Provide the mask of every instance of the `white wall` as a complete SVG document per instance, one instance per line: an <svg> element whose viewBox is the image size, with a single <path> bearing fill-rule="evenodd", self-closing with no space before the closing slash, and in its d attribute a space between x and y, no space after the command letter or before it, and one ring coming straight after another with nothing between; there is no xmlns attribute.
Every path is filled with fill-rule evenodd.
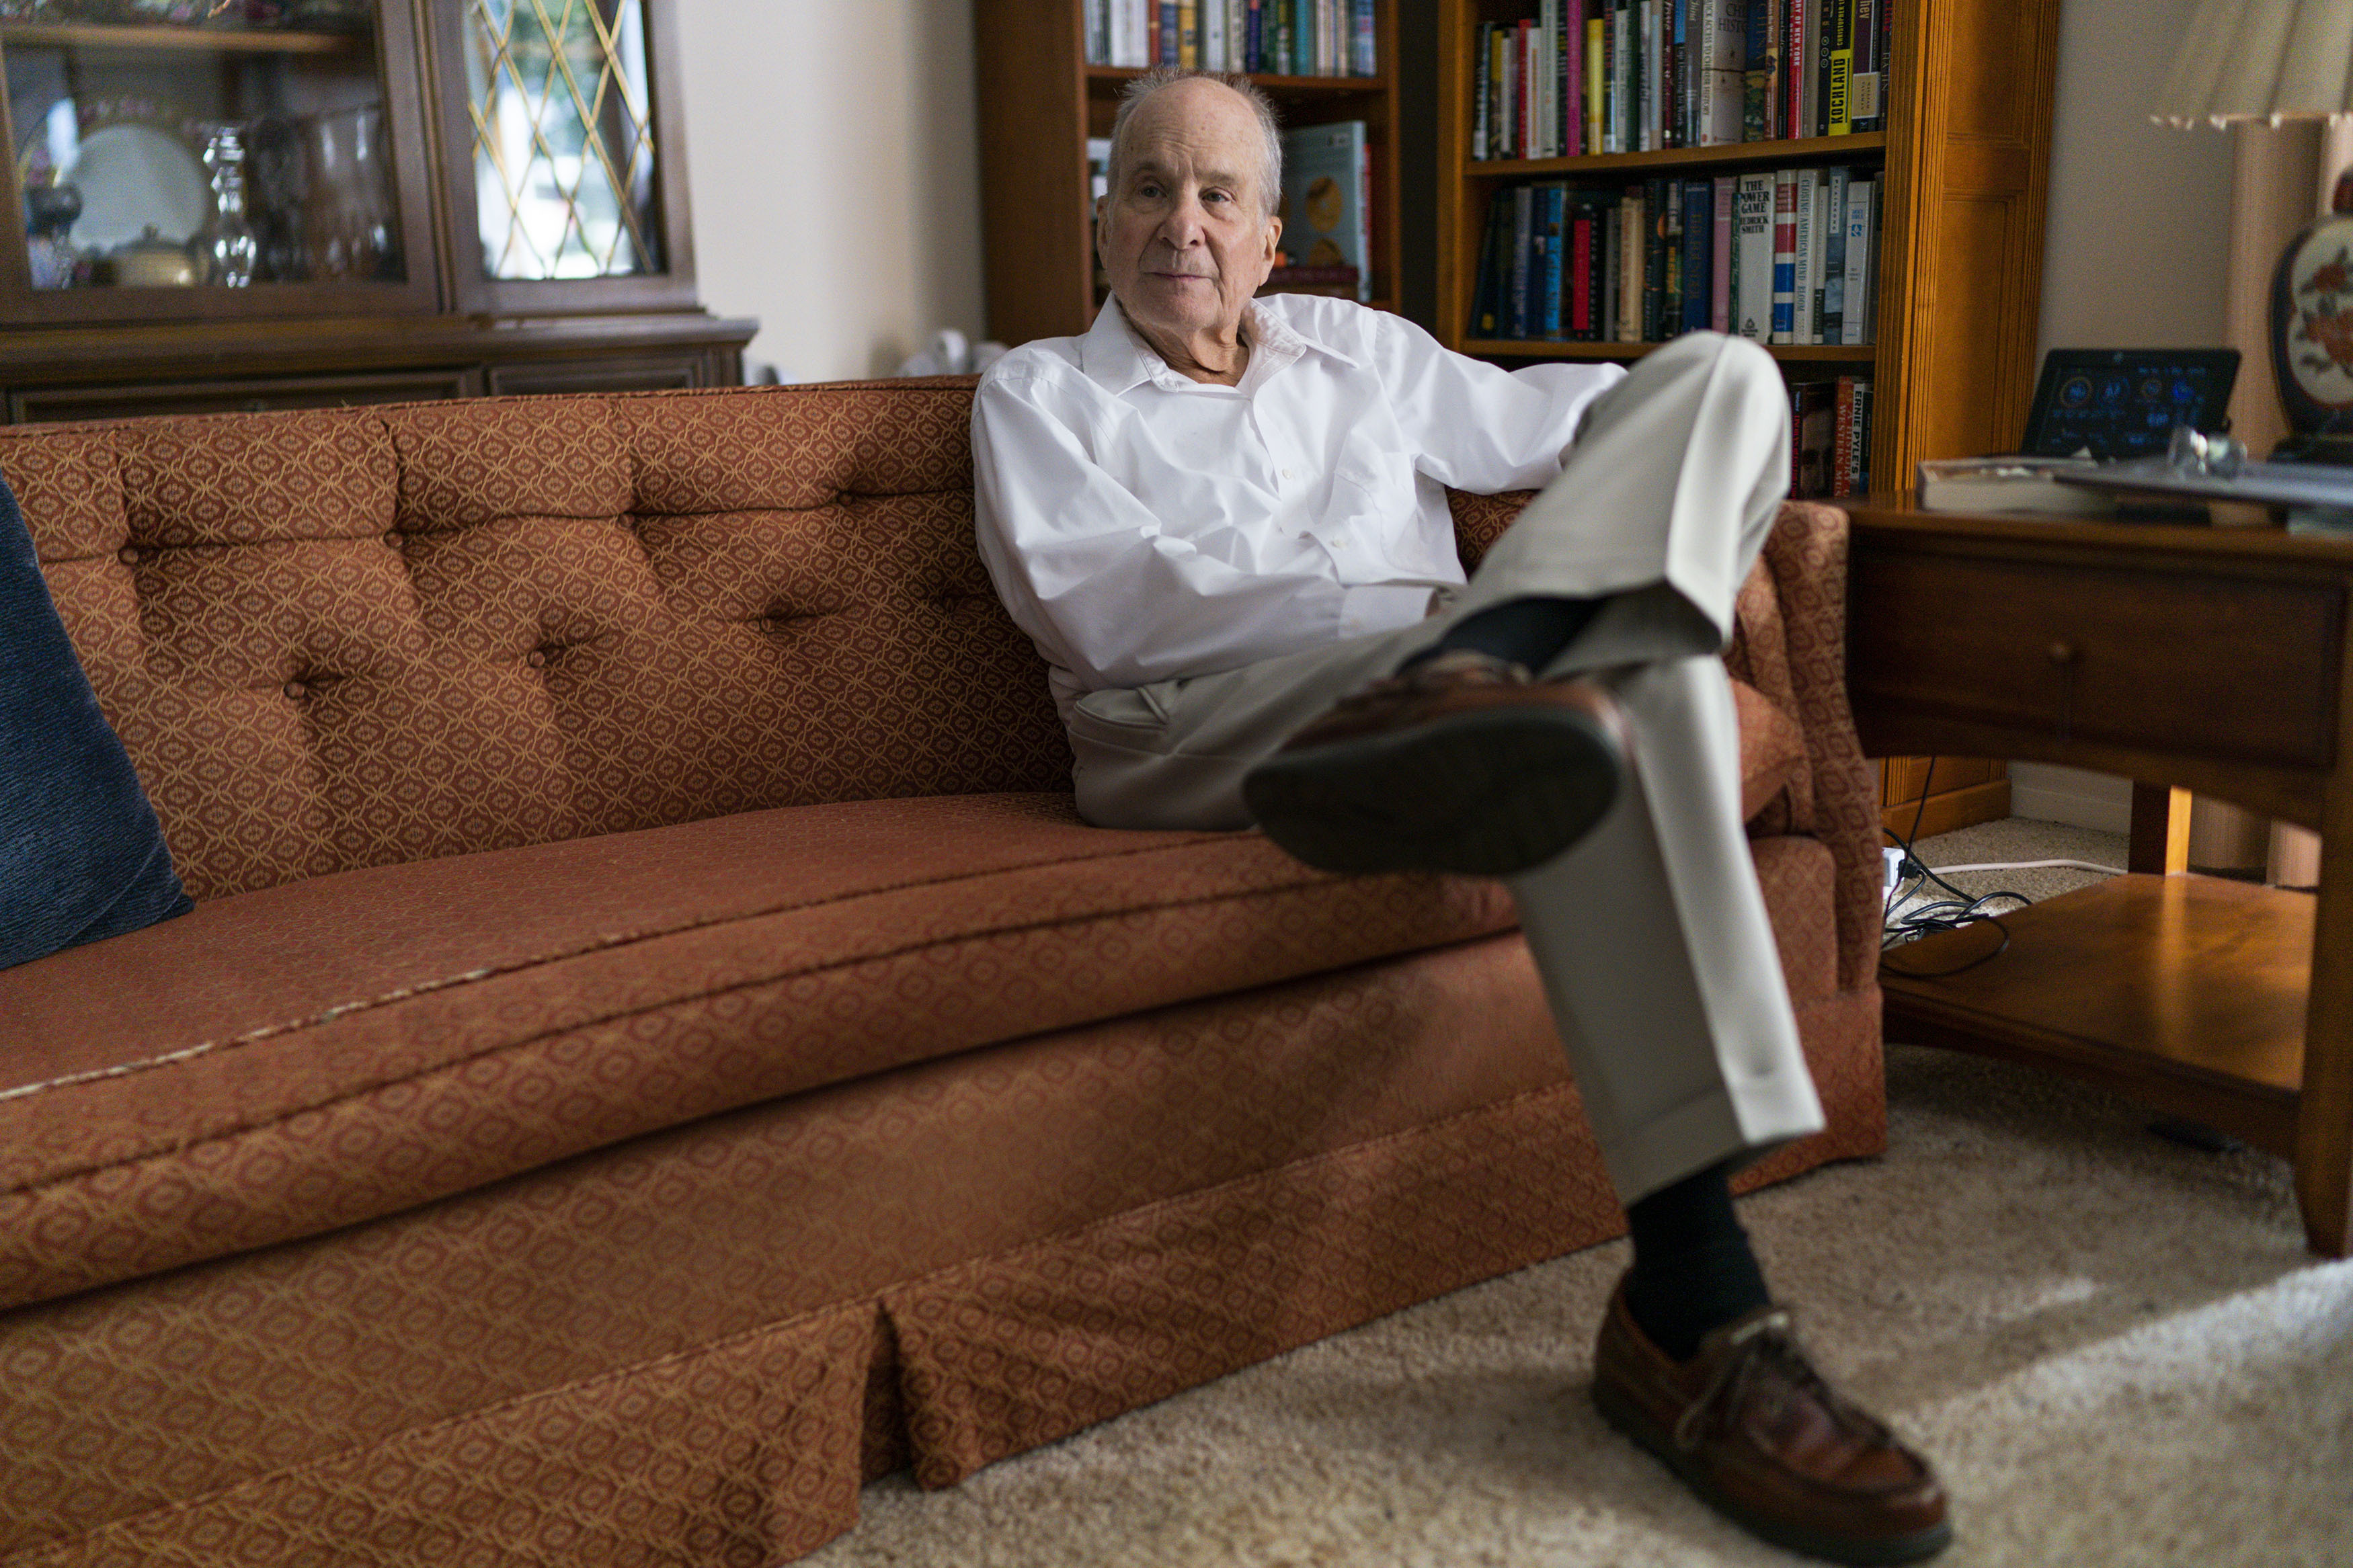
<svg viewBox="0 0 2353 1568"><path fill-rule="evenodd" d="M2223 342L2232 155L2229 134L2206 128L2185 131L2153 123L2147 117L2197 0L2065 0L2062 14L2040 338L2042 348L2215 346ZM2127 830L2131 785L2126 780L2045 764L2017 763L2011 768L2013 813L2122 833Z"/></svg>
<svg viewBox="0 0 2353 1568"><path fill-rule="evenodd" d="M682 0L678 11L699 286L702 303L719 315L758 317L763 328L747 353L794 380L854 378L888 374L937 329L954 326L977 338L983 318L971 0Z"/></svg>

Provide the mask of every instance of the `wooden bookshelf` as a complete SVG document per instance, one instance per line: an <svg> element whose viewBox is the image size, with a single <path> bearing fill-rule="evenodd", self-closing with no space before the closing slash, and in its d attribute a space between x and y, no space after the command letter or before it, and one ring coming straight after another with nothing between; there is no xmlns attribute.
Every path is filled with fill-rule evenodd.
<svg viewBox="0 0 2353 1568"><path fill-rule="evenodd" d="M1470 157L1476 26L1537 15L1533 0L1439 0L1437 334L1451 347L1505 364L1565 360L1633 362L1658 344L1474 339L1466 335L1490 197L1496 189L1531 179L1613 180L1847 163L1884 177L1873 342L1864 345L1773 345L1778 362L1835 373L1867 370L1874 385L1870 471L1879 489L1905 487L1920 459L2013 449L2021 437L2032 391L2058 19L2058 0L1894 0L1892 82L1883 132L1544 160L1480 160ZM1905 757L1880 765L1886 817L1931 834L2008 815L2010 785L2003 762L1964 759Z"/></svg>
<svg viewBox="0 0 2353 1568"><path fill-rule="evenodd" d="M1544 160L1479 160L1470 157L1476 27L1537 15L1534 0L1439 0L1438 132L1441 139L1436 217L1438 336L1450 346L1503 363L1566 359L1633 360L1657 345L1470 339L1467 329L1490 197L1496 189L1533 178L1640 179L1662 174L1849 163L1884 176L1873 341L1868 345L1781 346L1771 351L1785 364L1868 367L1874 385L1871 474L1883 489L1904 485L1920 459L2010 449L2020 438L2032 390L2058 16L2058 0L1894 0L1892 79L1883 132Z"/></svg>
<svg viewBox="0 0 2353 1568"><path fill-rule="evenodd" d="M1103 298L1096 279L1085 142L1109 133L1121 89L1142 71L1085 62L1083 0L975 0L975 14L988 336L1009 344L1086 331ZM1285 129L1357 119L1366 121L1374 186L1370 216L1373 303L1393 309L1401 283L1398 0L1377 0L1377 75L1370 77L1258 76L1252 79L1275 102Z"/></svg>

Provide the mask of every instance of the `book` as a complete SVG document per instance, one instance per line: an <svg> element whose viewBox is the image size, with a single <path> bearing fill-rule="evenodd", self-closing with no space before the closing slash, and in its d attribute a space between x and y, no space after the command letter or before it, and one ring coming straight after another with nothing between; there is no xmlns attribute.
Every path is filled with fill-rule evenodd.
<svg viewBox="0 0 2353 1568"><path fill-rule="evenodd" d="M1820 172L1812 167L1796 170L1793 200L1794 223L1791 343L1800 345L1817 342L1816 333L1820 262Z"/></svg>
<svg viewBox="0 0 2353 1568"><path fill-rule="evenodd" d="M1490 88L1493 24L1482 23L1477 26L1473 54L1472 125L1471 144L1472 159L1482 161L1492 159L1496 155L1493 147L1490 113Z"/></svg>
<svg viewBox="0 0 2353 1568"><path fill-rule="evenodd" d="M1643 202L1644 230L1639 330L1636 341L1652 342L1664 339L1664 314L1669 279L1670 225L1679 225L1679 209L1670 198L1673 182L1656 178L1645 184Z"/></svg>
<svg viewBox="0 0 2353 1568"><path fill-rule="evenodd" d="M1747 0L1744 47L1742 141L1750 142L1767 141L1777 135L1774 109L1778 100L1778 68L1779 37L1776 25L1776 8L1779 0Z"/></svg>
<svg viewBox="0 0 2353 1568"><path fill-rule="evenodd" d="M1681 314L1672 330L1683 331L1706 331L1714 324L1715 287L1714 263L1716 248L1715 241L1715 188L1718 182L1713 179L1691 179L1683 181Z"/></svg>
<svg viewBox="0 0 2353 1568"><path fill-rule="evenodd" d="M1696 143L1703 145L1734 144L1743 141L1744 93L1747 30L1745 0L1694 0L1701 6L1702 30L1699 47Z"/></svg>
<svg viewBox="0 0 2353 1568"><path fill-rule="evenodd" d="M1874 307L1873 285L1873 221L1875 178L1859 178L1849 183L1843 221L1845 228L1843 310L1840 342L1846 344L1862 344L1873 342L1872 313Z"/></svg>
<svg viewBox="0 0 2353 1568"><path fill-rule="evenodd" d="M1569 216L1569 295L1565 334L1573 341L1596 341L1594 305L1596 300L1595 276L1597 214L1590 202L1580 195L1574 199Z"/></svg>
<svg viewBox="0 0 2353 1568"><path fill-rule="evenodd" d="M1732 306L1734 267L1735 205L1738 182L1735 175L1716 175L1712 182L1711 243L1710 276L1711 290L1708 328L1726 334L1734 331Z"/></svg>
<svg viewBox="0 0 2353 1568"><path fill-rule="evenodd" d="M1793 344L1796 325L1797 201L1797 170L1779 170L1772 177L1775 182L1772 278L1772 310L1769 343Z"/></svg>
<svg viewBox="0 0 2353 1568"><path fill-rule="evenodd" d="M1282 210L1284 247L1295 264L1313 267L1346 266L1358 269L1358 300L1371 299L1371 253L1368 204L1369 153L1365 121L1348 121L1301 127L1283 133Z"/></svg>
<svg viewBox="0 0 2353 1568"><path fill-rule="evenodd" d="M1541 321L1536 334L1552 341L1564 338L1564 296L1567 280L1565 247L1566 235L1566 185L1556 182L1540 187L1539 199L1541 213L1537 235L1543 246L1543 278Z"/></svg>
<svg viewBox="0 0 2353 1568"><path fill-rule="evenodd" d="M2101 465L2090 458L2003 457L1923 460L1916 468L1917 501L1925 510L2020 512L2056 515L2103 515L2113 510L2114 502L2105 492L2060 481L2060 474L2094 472Z"/></svg>
<svg viewBox="0 0 2353 1568"><path fill-rule="evenodd" d="M1835 427L1836 384L1832 381L1790 383L1792 422L1792 480L1789 494L1794 499L1824 499L1830 492Z"/></svg>
<svg viewBox="0 0 2353 1568"><path fill-rule="evenodd" d="M1638 151L1640 144L1636 134L1637 110L1634 89L1639 14L1632 0L1620 0L1613 15L1613 72L1611 92L1618 141L1611 151L1620 153Z"/></svg>
<svg viewBox="0 0 2353 1568"><path fill-rule="evenodd" d="M1825 0L1829 20L1829 46L1826 61L1826 132L1836 137L1853 132L1851 95L1854 52L1855 0Z"/></svg>
<svg viewBox="0 0 2353 1568"><path fill-rule="evenodd" d="M1783 135L1792 138L1807 138L1814 134L1812 114L1814 89L1812 68L1814 48L1811 27L1815 0L1781 0L1785 27L1785 46L1782 59L1783 91L1785 101Z"/></svg>
<svg viewBox="0 0 2353 1568"><path fill-rule="evenodd" d="M1584 21L1585 57L1583 79L1585 86L1584 112L1586 117L1585 149L1588 153L1609 150L1604 129L1608 23L1604 15L1598 13Z"/></svg>
<svg viewBox="0 0 2353 1568"><path fill-rule="evenodd" d="M1772 341L1775 315L1775 175L1767 173L1738 175L1735 195L1734 331L1755 342Z"/></svg>
<svg viewBox="0 0 2353 1568"><path fill-rule="evenodd" d="M1602 289L1596 305L1596 319L1600 341L1621 342L1618 302L1621 290L1623 204L1605 202L1597 216L1597 235L1601 246Z"/></svg>
<svg viewBox="0 0 2353 1568"><path fill-rule="evenodd" d="M1628 186L1620 209L1619 342L1642 342L1642 303L1647 243L1644 187L1638 185Z"/></svg>
<svg viewBox="0 0 2353 1568"><path fill-rule="evenodd" d="M1493 339L1501 334L1501 277L1506 265L1505 249L1510 241L1511 195L1508 191L1497 191L1490 199L1488 223L1482 242L1467 336L1475 339Z"/></svg>
<svg viewBox="0 0 2353 1568"><path fill-rule="evenodd" d="M1857 411L1855 400L1858 377L1844 374L1837 379L1830 495L1836 500L1852 495L1857 468L1854 458Z"/></svg>
<svg viewBox="0 0 2353 1568"><path fill-rule="evenodd" d="M1883 130L1882 102L1883 66L1880 49L1880 17L1889 0L1855 0L1854 46L1855 62L1850 84L1851 113L1854 132L1870 132Z"/></svg>
<svg viewBox="0 0 2353 1568"><path fill-rule="evenodd" d="M1533 187L1525 184L1513 188L1514 211L1511 245L1512 260L1505 314L1505 335L1514 339L1529 337L1527 300L1534 226Z"/></svg>
<svg viewBox="0 0 2353 1568"><path fill-rule="evenodd" d="M1820 226L1823 233L1823 258L1817 341L1828 344L1843 343L1842 321L1845 295L1846 207L1851 170L1841 165L1826 170Z"/></svg>
<svg viewBox="0 0 2353 1568"><path fill-rule="evenodd" d="M1378 75L1375 0L1355 0L1355 28L1352 39L1351 58L1351 73L1361 78Z"/></svg>

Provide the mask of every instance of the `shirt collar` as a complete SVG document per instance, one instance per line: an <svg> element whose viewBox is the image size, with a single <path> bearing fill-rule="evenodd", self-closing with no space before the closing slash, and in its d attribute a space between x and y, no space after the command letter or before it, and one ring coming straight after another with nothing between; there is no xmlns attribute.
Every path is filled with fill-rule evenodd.
<svg viewBox="0 0 2353 1568"><path fill-rule="evenodd" d="M1115 298L1107 298L1088 332L1080 340L1080 362L1082 372L1114 397L1141 384L1171 375L1189 387L1198 384L1175 372L1131 325ZM1345 352L1302 334L1276 311L1252 307L1249 321L1253 350L1240 391L1248 392L1310 351L1320 353L1350 368L1361 368L1358 361Z"/></svg>

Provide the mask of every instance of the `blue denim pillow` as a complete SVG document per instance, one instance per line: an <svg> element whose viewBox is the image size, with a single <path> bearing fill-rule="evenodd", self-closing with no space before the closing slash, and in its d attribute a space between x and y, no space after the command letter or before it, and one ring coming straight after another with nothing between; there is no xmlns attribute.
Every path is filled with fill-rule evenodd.
<svg viewBox="0 0 2353 1568"><path fill-rule="evenodd" d="M26 963L64 948L133 931L191 910L155 816L118 737L108 724L55 608L14 495L0 482L0 968Z"/></svg>

